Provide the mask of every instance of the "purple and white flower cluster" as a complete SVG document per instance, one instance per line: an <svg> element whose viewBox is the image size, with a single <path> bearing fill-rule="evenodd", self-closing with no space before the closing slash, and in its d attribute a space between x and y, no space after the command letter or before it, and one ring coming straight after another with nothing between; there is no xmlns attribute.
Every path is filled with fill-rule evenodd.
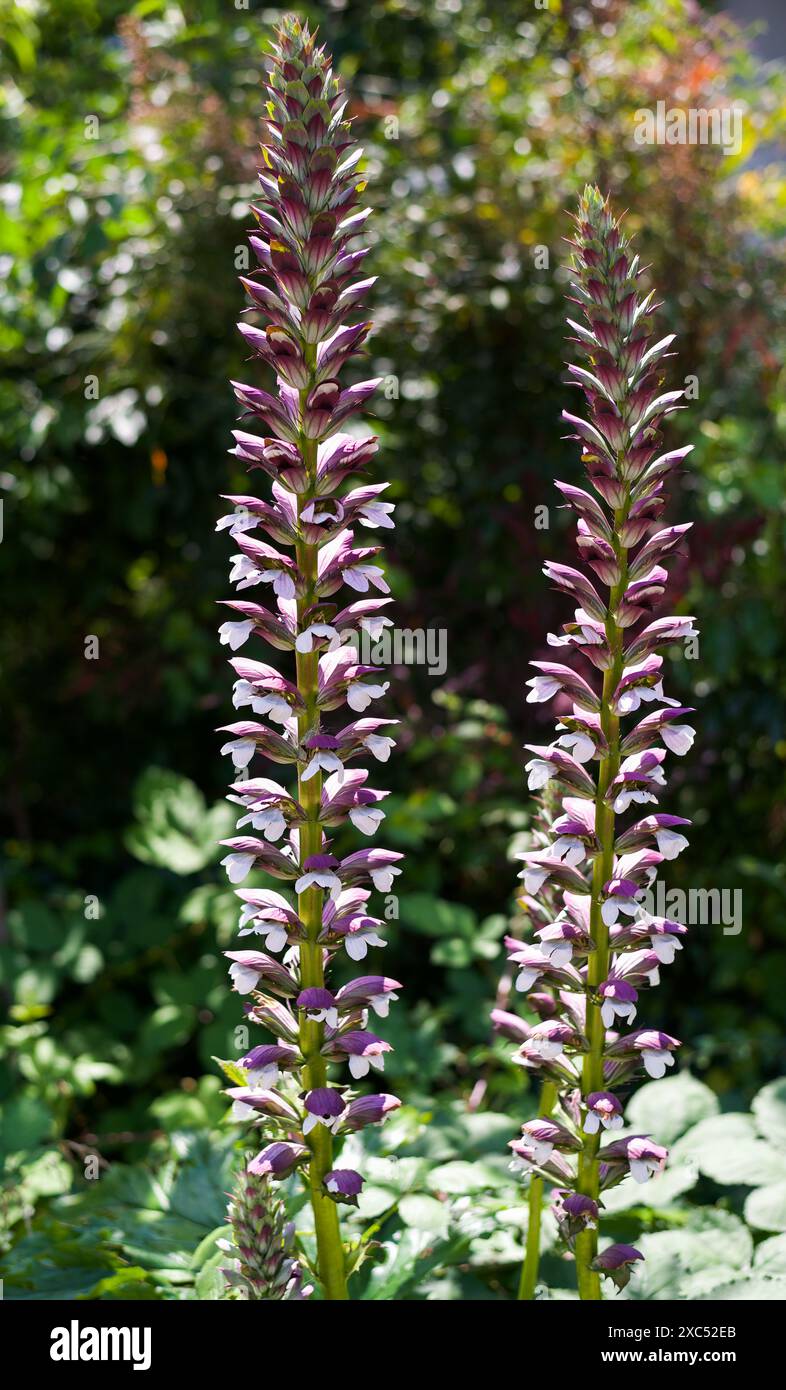
<svg viewBox="0 0 786 1390"><path fill-rule="evenodd" d="M529 682L528 702L558 701L555 738L546 745L529 745L529 789L558 796L548 839L523 855L524 905L534 927L531 941L508 940L518 990L527 995L537 1022L497 1018L497 1028L519 1042L515 1060L551 1083L559 1099L560 1119L545 1114L527 1123L512 1146L514 1169L539 1174L557 1187L554 1210L565 1238L575 1252L581 1297L597 1298L601 1271L623 1284L639 1254L630 1247L613 1247L597 1256L597 1227L603 1192L628 1174L642 1184L665 1167L666 1151L648 1136L613 1137L623 1124L621 1093L639 1072L658 1079L674 1064L678 1039L638 1019L641 990L658 983L660 971L672 963L686 930L679 922L649 914L641 897L663 862L673 859L686 848L686 819L658 810L669 756L683 756L692 745L691 709L664 693L664 648L697 636L692 617L653 615L662 605L668 578L665 562L679 550L687 525L658 526L666 478L682 463L690 447L659 452L659 425L678 405L682 390L662 390L662 369L674 336L654 338L654 294L639 294L640 263L604 197L588 187L580 201L573 244L574 298L581 318L568 320L582 360L568 369L585 396L586 415L562 414L581 446L589 488L556 483L577 518L576 541L583 568L548 562L544 572L576 604L573 619L547 638L557 660L532 662L537 673Z"/></svg>
<svg viewBox="0 0 786 1390"><path fill-rule="evenodd" d="M251 301L251 321L239 325L250 352L277 375L277 393L234 382L237 399L263 432L236 431L234 455L272 480L270 501L244 494L227 496L231 510L219 523L235 545L231 574L238 596L226 602L232 616L219 629L236 676L233 701L241 717L222 728L233 773L230 797L241 813L223 863L242 905L239 928L245 943L227 953L234 989L247 998L246 1019L266 1026L276 1042L253 1047L236 1063L245 1082L230 1089L236 1119L263 1121L276 1135L251 1162L251 1173L275 1179L306 1163L322 1261L336 1266L335 1202L356 1202L360 1175L333 1167L333 1138L381 1120L399 1102L390 1094L355 1096L348 1086L383 1068L390 1047L368 1023L384 1017L399 985L381 974L368 974L331 988L329 968L342 951L354 965L365 961L369 948L385 946L384 923L370 907L371 892L389 893L402 855L371 845L340 857L332 851L331 834L347 822L370 840L383 822L386 792L372 788L360 759L389 760L394 721L368 712L389 688L376 667L360 664L352 639L364 631L375 640L391 621L384 612L390 601L377 546L355 532L393 527L385 482L344 487L351 475L363 475L378 448L375 436L346 428L379 384L374 379L342 386L340 371L360 350L372 324L360 312L375 281L361 276L366 249L356 243L370 210L358 206L364 185L341 90L327 54L301 22L289 18L281 26L270 69L257 234L249 238L260 268L241 280ZM254 774L252 765L258 754L296 773L296 787ZM287 674L242 649L259 638L286 656ZM253 869L289 883L293 895L243 885ZM348 1083L329 1080L328 1067L347 1064ZM340 1275L334 1272L334 1288L328 1297L342 1297ZM322 721L339 711L330 729Z"/></svg>

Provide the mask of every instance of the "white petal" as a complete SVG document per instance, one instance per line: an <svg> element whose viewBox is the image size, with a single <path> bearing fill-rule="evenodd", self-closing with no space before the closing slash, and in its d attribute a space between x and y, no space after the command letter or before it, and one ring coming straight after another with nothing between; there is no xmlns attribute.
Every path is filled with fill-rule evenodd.
<svg viewBox="0 0 786 1390"><path fill-rule="evenodd" d="M690 726L669 725L665 723L660 731L660 736L667 749L677 756L683 756L689 751L695 738L695 730Z"/></svg>
<svg viewBox="0 0 786 1390"><path fill-rule="evenodd" d="M650 1176L650 1169L647 1163L643 1161L634 1159L629 1162L630 1173L636 1183L642 1184L647 1182Z"/></svg>
<svg viewBox="0 0 786 1390"><path fill-rule="evenodd" d="M231 883L239 883L243 881L251 870L256 858L254 853L231 853L220 862L226 869L227 875Z"/></svg>
<svg viewBox="0 0 786 1390"><path fill-rule="evenodd" d="M259 972L254 969L239 962L234 962L230 968L229 973L237 992L243 994L248 993L255 989L259 978Z"/></svg>
<svg viewBox="0 0 786 1390"><path fill-rule="evenodd" d="M384 818L384 812L372 808L356 807L349 810L349 818L353 825L362 833L368 835L374 834Z"/></svg>
<svg viewBox="0 0 786 1390"><path fill-rule="evenodd" d="M673 860L688 846L689 842L685 836L665 828L656 832L656 841L658 850L666 860Z"/></svg>
<svg viewBox="0 0 786 1390"><path fill-rule="evenodd" d="M219 629L220 644L228 645L233 652L245 644L254 628L253 619L241 622L225 622Z"/></svg>

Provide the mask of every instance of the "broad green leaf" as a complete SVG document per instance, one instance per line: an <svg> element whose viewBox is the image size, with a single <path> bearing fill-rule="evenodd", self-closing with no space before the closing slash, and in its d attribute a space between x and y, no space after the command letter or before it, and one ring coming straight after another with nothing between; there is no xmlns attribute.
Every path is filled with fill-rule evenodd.
<svg viewBox="0 0 786 1390"><path fill-rule="evenodd" d="M751 1235L739 1218L723 1210L698 1208L691 1215L689 1226L639 1237L633 1242L645 1257L643 1266L639 1266L626 1293L630 1299L671 1299L683 1297L682 1288L686 1277L717 1268L746 1270L751 1261L753 1246Z"/></svg>
<svg viewBox="0 0 786 1390"><path fill-rule="evenodd" d="M719 1108L717 1097L710 1089L684 1070L676 1075L647 1083L634 1094L627 1107L627 1119L632 1130L653 1135L659 1143L670 1145L689 1129L705 1119L717 1115Z"/></svg>
<svg viewBox="0 0 786 1390"><path fill-rule="evenodd" d="M756 1229L771 1231L786 1231L786 1180L781 1180L758 1188L749 1194L745 1203L744 1213L746 1221Z"/></svg>
<svg viewBox="0 0 786 1390"><path fill-rule="evenodd" d="M786 1301L786 1276L750 1272L724 1284L718 1284L707 1291L696 1296L701 1300L726 1301Z"/></svg>
<svg viewBox="0 0 786 1390"><path fill-rule="evenodd" d="M418 1231L445 1237L449 1226L449 1211L445 1205L433 1197L425 1194L412 1193L404 1196L399 1203L398 1212L405 1225Z"/></svg>
<svg viewBox="0 0 786 1390"><path fill-rule="evenodd" d="M232 833L236 821L231 808L221 801L209 810L203 797L195 783L172 772L157 768L150 768L140 777L135 790L134 809L137 822L127 833L126 844L130 852L142 862L166 868L177 874L188 875L198 871L219 857L220 848L218 841Z"/></svg>
<svg viewBox="0 0 786 1390"><path fill-rule="evenodd" d="M755 1186L776 1181L784 1173L784 1162L780 1153L759 1137L753 1119L747 1115L734 1113L715 1116L701 1121L678 1140L672 1151L674 1159L694 1160L700 1171L718 1183L730 1185L741 1184Z"/></svg>
<svg viewBox="0 0 786 1390"><path fill-rule="evenodd" d="M500 1175L493 1167L479 1163L472 1163L460 1160L457 1160L436 1166L427 1177L427 1185L431 1190L459 1196L488 1189L496 1189L500 1182Z"/></svg>
<svg viewBox="0 0 786 1390"><path fill-rule="evenodd" d="M53 1116L49 1108L43 1101L32 1095L21 1095L4 1104L0 1116L0 1154L7 1155L20 1150L29 1150L35 1148L52 1132Z"/></svg>
<svg viewBox="0 0 786 1390"><path fill-rule="evenodd" d="M762 1135L776 1145L786 1148L786 1077L782 1077L770 1083L758 1092L752 1103L752 1110ZM783 1167L786 1169L786 1160Z"/></svg>
<svg viewBox="0 0 786 1390"><path fill-rule="evenodd" d="M757 1271L782 1274L786 1275L786 1235L777 1235L762 1242L756 1249L753 1263Z"/></svg>

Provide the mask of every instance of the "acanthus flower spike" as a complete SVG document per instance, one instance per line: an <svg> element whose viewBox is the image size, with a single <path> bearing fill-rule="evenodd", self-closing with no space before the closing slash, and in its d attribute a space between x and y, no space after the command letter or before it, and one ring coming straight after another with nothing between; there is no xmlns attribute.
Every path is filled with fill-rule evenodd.
<svg viewBox="0 0 786 1390"><path fill-rule="evenodd" d="M581 1299L599 1300L601 1274L623 1288L641 1254L631 1246L612 1246L597 1254L603 1191L627 1177L643 1183L664 1169L668 1153L649 1136L611 1137L624 1124L620 1092L638 1073L658 1079L673 1065L678 1040L650 1025L625 1032L645 1009L642 995L681 949L685 926L647 912L643 896L660 866L687 848L687 819L658 811L670 758L688 753L695 731L684 719L693 711L665 694L664 649L697 636L692 616L654 616L668 585L667 563L683 545L687 525L660 526L665 481L690 450L682 448L659 454L659 426L680 404L683 392L663 389L662 368L674 336L655 340L653 296L639 294L640 265L606 198L589 186L581 197L572 247L573 295L584 322L569 321L583 362L568 369L585 398L586 414L562 412L570 434L579 444L590 490L559 482L562 499L576 515L578 556L592 573L549 561L544 573L578 607L560 632L547 638L567 661L536 661L525 699L532 704L560 700L555 742L529 746L528 787L552 797L551 814L524 861L522 899L532 923L532 940L507 939L519 997L526 995L538 1021L531 1024L501 1013L495 1026L518 1045L513 1059L545 1080L539 1114L512 1144L514 1169L530 1175L529 1228L521 1297L534 1296L541 1181L558 1182L554 1211L562 1234L575 1259Z"/></svg>
<svg viewBox="0 0 786 1390"><path fill-rule="evenodd" d="M239 327L252 358L276 374L276 394L254 384L232 383L244 416L255 419L262 433L235 430L234 457L273 481L269 501L240 491L224 495L231 509L217 524L232 540L231 578L239 597L223 602L232 612L218 630L236 676L232 701L243 717L223 726L234 776L229 799L242 812L223 863L233 886L260 870L284 882L289 893L239 885L241 937L259 937L265 949L228 950L233 987L248 998L246 1020L269 1028L276 1042L247 1049L240 1059L227 1064L234 1116L261 1125L267 1140L247 1169L252 1178L266 1183L302 1170L313 1210L317 1273L326 1299L349 1297L337 1204L357 1202L363 1178L334 1163L336 1138L381 1120L399 1103L392 1095L355 1096L331 1068L346 1068L348 1084L382 1069L390 1045L366 1028L370 1012L383 1019L399 984L382 976L363 976L334 991L328 982L334 960L342 951L352 963L384 943L383 922L366 910L372 890L389 892L402 855L374 846L336 857L328 834L346 823L367 839L381 829L386 793L367 785L369 772L346 763L367 756L385 762L393 745L390 719L360 716L388 691L376 667L360 664L351 641L359 632L378 636L391 621L383 612L390 600L374 536L392 526L393 504L382 499L387 483L344 484L365 472L378 447L374 436L349 431L378 382L340 383L341 370L361 350L371 326L362 309L375 280L358 275L366 251L356 243L369 212L358 205L365 186L342 91L327 53L301 21L287 17L278 32L268 75L260 203L252 208L260 229L249 238L260 267L241 280L250 300L250 319ZM250 773L259 754L297 775L296 787ZM258 659L259 639L283 655L286 671ZM329 729L322 720L344 707L350 720Z"/></svg>

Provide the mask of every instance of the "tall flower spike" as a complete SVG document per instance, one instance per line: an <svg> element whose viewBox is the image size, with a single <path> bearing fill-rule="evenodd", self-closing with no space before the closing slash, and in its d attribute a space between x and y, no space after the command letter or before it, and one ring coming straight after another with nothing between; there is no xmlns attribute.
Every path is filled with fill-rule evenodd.
<svg viewBox="0 0 786 1390"><path fill-rule="evenodd" d="M237 430L235 455L272 478L271 501L247 495L227 497L234 510L219 522L237 545L231 576L240 592L263 584L270 596L269 607L242 597L227 602L233 617L220 628L221 640L237 653L252 636L287 654L287 674L254 657L233 656L235 707L253 714L223 728L235 772L231 798L243 810L224 862L231 883L242 884L254 868L290 883L295 898L268 889L240 888L240 935L261 938L260 946L228 952L234 989L250 998L246 1017L273 1032L275 1043L253 1048L229 1068L234 1115L272 1130L276 1138L253 1161L250 1172L272 1179L305 1168L316 1232L318 1273L328 1300L348 1297L337 1203L356 1201L362 1179L334 1163L335 1137L380 1120L399 1102L391 1095L354 1098L328 1075L332 1065L347 1066L349 1082L383 1066L388 1045L367 1029L369 1009L383 1018L398 983L383 976L361 976L334 993L329 984L330 966L342 950L353 963L364 959L370 946L384 946L383 922L367 910L372 887L387 893L403 856L380 848L362 849L338 860L327 833L348 820L364 836L373 835L383 818L384 793L367 786L368 771L347 764L367 755L386 762L392 746L390 719L359 715L386 690L373 667L359 663L356 640L362 629L375 639L391 621L385 615L388 588L376 559L380 546L355 542L354 527L390 526L391 505L380 501L387 483L342 488L349 475L362 473L377 449L375 436L343 431L378 383L340 384L339 373L365 340L371 324L354 318L375 281L357 278L366 251L355 242L369 212L357 206L363 187L342 93L326 53L297 19L284 20L272 55L259 205L253 208L261 231L249 239L261 268L242 280L258 322L239 325L251 352L277 374L277 393L234 382L238 402L264 427L262 435ZM252 775L249 766L257 753L297 773L296 787ZM328 731L322 717L346 705L351 713Z"/></svg>
<svg viewBox="0 0 786 1390"><path fill-rule="evenodd" d="M577 568L549 563L545 574L578 604L572 621L547 639L559 660L536 663L527 701L561 701L554 742L530 746L529 788L557 788L561 803L549 843L523 855L525 901L537 924L532 943L510 942L519 990L527 992L539 1021L520 1036L516 1060L554 1087L561 1112L558 1123L545 1107L513 1143L513 1169L540 1176L556 1184L554 1215L575 1258L581 1299L599 1300L601 1274L622 1283L640 1252L619 1246L598 1254L598 1223L603 1191L629 1174L641 1183L663 1169L667 1152L645 1136L611 1137L623 1125L620 1095L639 1069L656 1078L673 1064L677 1040L651 1027L634 1028L643 989L658 982L659 968L672 962L686 928L673 920L651 916L641 900L659 865L686 848L685 819L657 811L668 754L684 755L695 734L684 720L692 712L664 694L662 648L696 636L692 617L651 617L663 598L668 578L663 562L679 548L686 525L654 529L664 503L664 481L690 451L690 446L658 454L660 420L677 408L682 391L662 391L661 371L674 335L655 340L653 293L639 296L639 262L599 190L588 187L580 200L572 256L575 295L582 321L568 319L582 360L568 369L586 400L586 415L562 413L581 446L591 491L558 481L557 488L578 517L576 537L580 557L594 577ZM528 1251L531 1289L537 1252ZM582 671L567 661L578 656ZM562 906L553 910L556 889Z"/></svg>
<svg viewBox="0 0 786 1390"><path fill-rule="evenodd" d="M221 1241L221 1247L230 1258L230 1262L223 1270L232 1298L250 1301L298 1301L309 1297L312 1288L303 1285L301 1268L293 1254L295 1229L293 1223L287 1222L283 1201L271 1188L267 1177L249 1173L240 1173L228 1207L228 1219L232 1235L231 1241Z"/></svg>

